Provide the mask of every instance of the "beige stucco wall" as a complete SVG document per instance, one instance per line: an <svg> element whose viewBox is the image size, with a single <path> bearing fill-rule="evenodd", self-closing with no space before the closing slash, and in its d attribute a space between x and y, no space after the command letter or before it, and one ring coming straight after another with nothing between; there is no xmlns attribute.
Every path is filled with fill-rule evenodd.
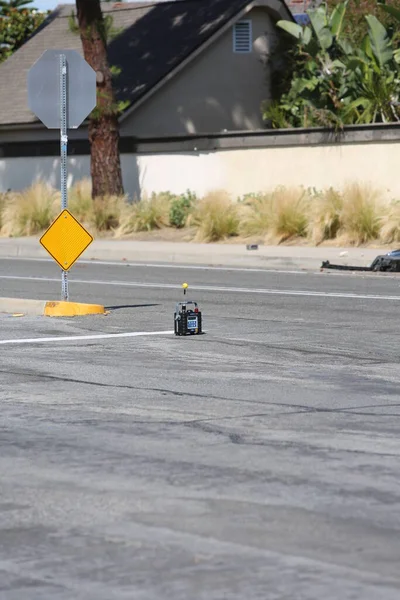
<svg viewBox="0 0 400 600"><path fill-rule="evenodd" d="M269 191L279 186L295 187L302 186L322 190L331 187L341 191L347 184L360 183L377 189L388 199L400 199L400 180L397 171L400 160L400 142L382 142L365 144L346 144L231 150L197 154L151 155L138 156L136 162L140 176L140 185L142 192L170 190L177 193L190 189L201 195L213 189L222 189L228 191L234 198L252 192Z"/></svg>
<svg viewBox="0 0 400 600"><path fill-rule="evenodd" d="M400 161L400 142L378 142L361 144L345 144L233 150L196 153L198 152L143 155L123 154L121 158L125 189L132 198L141 194L168 190L175 193L182 193L189 189L201 196L214 189L225 189L235 198L246 193L271 190L280 185L314 187L320 190L333 187L339 190L350 183L358 182L378 189L389 199L400 199L400 179L397 172ZM59 158L38 158L14 158L0 159L0 192L9 189L22 189L28 186L37 178L41 178L58 187L60 183ZM82 178L90 176L90 161L88 156L69 157L69 185Z"/></svg>
<svg viewBox="0 0 400 600"><path fill-rule="evenodd" d="M276 39L276 33L270 17L265 9L253 9L246 18L252 20L253 40L253 52L248 54L238 54L233 52L233 32L232 28L197 57L122 122L121 134L142 137L162 136L191 133L217 132L225 130L255 130L263 127L260 108L261 103L270 96L267 61L269 52Z"/></svg>

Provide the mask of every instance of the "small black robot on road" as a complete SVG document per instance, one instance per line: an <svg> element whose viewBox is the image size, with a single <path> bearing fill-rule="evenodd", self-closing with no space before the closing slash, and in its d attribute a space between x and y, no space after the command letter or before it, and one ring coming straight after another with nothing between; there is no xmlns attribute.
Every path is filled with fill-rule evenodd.
<svg viewBox="0 0 400 600"><path fill-rule="evenodd" d="M202 315L199 310L197 302L188 300L186 301L177 303L174 315L174 327L175 335L179 336L194 335L202 334ZM184 290L184 295L185 295L189 285L185 282L182 286Z"/></svg>

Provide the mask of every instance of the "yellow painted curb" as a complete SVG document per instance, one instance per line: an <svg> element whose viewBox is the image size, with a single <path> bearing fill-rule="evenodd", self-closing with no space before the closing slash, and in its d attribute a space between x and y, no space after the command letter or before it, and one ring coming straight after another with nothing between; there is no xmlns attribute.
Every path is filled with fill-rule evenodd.
<svg viewBox="0 0 400 600"><path fill-rule="evenodd" d="M55 317L68 317L101 314L106 314L104 306L100 305L61 301L56 301L54 302L46 302L44 308L44 316Z"/></svg>

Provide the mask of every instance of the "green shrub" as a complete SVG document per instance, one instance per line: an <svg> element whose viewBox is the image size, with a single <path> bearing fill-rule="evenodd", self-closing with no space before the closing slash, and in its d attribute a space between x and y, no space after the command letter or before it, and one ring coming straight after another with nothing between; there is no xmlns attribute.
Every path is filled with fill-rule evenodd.
<svg viewBox="0 0 400 600"><path fill-rule="evenodd" d="M169 214L169 221L172 226L178 228L183 228L187 221L188 216L194 205L197 199L196 195L189 190L184 194L173 198L171 202Z"/></svg>

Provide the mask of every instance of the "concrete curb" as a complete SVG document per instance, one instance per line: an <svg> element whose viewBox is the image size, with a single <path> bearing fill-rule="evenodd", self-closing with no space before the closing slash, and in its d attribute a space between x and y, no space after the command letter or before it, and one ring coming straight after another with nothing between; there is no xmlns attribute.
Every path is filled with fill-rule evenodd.
<svg viewBox="0 0 400 600"><path fill-rule="evenodd" d="M246 249L246 244L203 244L184 242L172 242L98 239L94 241L84 253L77 264L82 261L97 261L175 264L198 265L230 267L295 270L315 270L320 268L323 261L328 260L332 263L359 266L368 266L378 254L385 254L389 249L294 246L259 246L258 250L250 251ZM50 257L41 246L37 238L0 238L0 258L42 259Z"/></svg>
<svg viewBox="0 0 400 600"><path fill-rule="evenodd" d="M106 314L105 306L71 302L33 300L31 299L7 298L0 298L0 313L6 313L15 315L32 316L65 317L83 316L87 315Z"/></svg>
<svg viewBox="0 0 400 600"><path fill-rule="evenodd" d="M12 298L0 298L0 313L16 314L20 314L25 316L36 316L43 315L45 307L46 301Z"/></svg>
<svg viewBox="0 0 400 600"><path fill-rule="evenodd" d="M57 301L55 302L46 302L44 309L44 316L55 317L69 317L90 315L105 314L106 312L104 306L100 305L79 303L73 302Z"/></svg>

